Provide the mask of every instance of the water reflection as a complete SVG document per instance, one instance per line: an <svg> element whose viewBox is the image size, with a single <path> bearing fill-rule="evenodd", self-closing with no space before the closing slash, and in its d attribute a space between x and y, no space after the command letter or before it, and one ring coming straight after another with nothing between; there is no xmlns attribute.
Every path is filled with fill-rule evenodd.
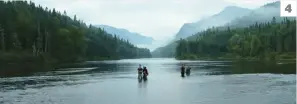
<svg viewBox="0 0 297 104"><path fill-rule="evenodd" d="M138 87L137 98L138 102L137 100L138 104L148 103L146 102L148 101L146 101L149 95L148 94L149 89L148 88L148 81L143 81L139 83L138 82Z"/></svg>
<svg viewBox="0 0 297 104"><path fill-rule="evenodd" d="M284 62L280 64L273 62L249 61L237 61L233 62L227 61L179 61L172 59L162 60L158 60L150 59L141 61L137 60L107 61L97 61L81 63L65 66L61 68L54 71L42 72L34 73L32 77L28 77L4 78L0 79L0 86L2 91L5 90L26 89L29 86L33 86L36 88L49 87L58 85L60 84L54 84L52 83L61 82L71 81L72 84L64 83L64 85L73 85L80 84L86 82L79 82L80 80L97 79L104 79L108 78L121 79L127 78L128 79L135 79L135 75L137 74L137 70L138 64L141 64L147 66L152 75L149 76L148 79L153 78L151 79L163 78L169 74L176 75L180 74L180 65L185 64L191 67L191 76L220 75L238 74L257 73L271 73L292 74L296 73L296 63ZM143 83L147 83L147 81L139 80L138 81L139 84ZM190 76L183 76L179 75L183 78Z"/></svg>
<svg viewBox="0 0 297 104"><path fill-rule="evenodd" d="M141 83L143 81L142 78L138 78L138 82Z"/></svg>
<svg viewBox="0 0 297 104"><path fill-rule="evenodd" d="M142 81L138 83L138 87L141 88L147 88L148 80L144 81Z"/></svg>
<svg viewBox="0 0 297 104"><path fill-rule="evenodd" d="M176 74L180 73L180 65L185 64L191 67L192 72L191 73L192 76L215 75L241 74L252 73L271 73L292 74L296 74L296 63L287 63L277 64L276 62L272 62L250 61L238 61L234 62L226 61L188 61L166 60L168 61L160 60L141 60L143 61L135 60L126 60L124 61L107 61L91 62L79 63L71 65L68 65L68 68L64 67L53 71L44 72L40 72L30 75L33 77L17 78L1 78L0 85L2 88L6 88L10 90L17 89L23 89L27 86L39 85L40 87L53 86L51 83L56 82L72 81L76 81L91 78L93 77L98 78L107 78L105 77L119 78L123 79L124 78L134 79L133 75L134 76L139 63L147 66L148 68L154 75L150 77L156 77L156 79L159 75L161 79L165 75L169 73ZM143 80L138 80L139 83L143 83ZM183 78L188 76L180 76Z"/></svg>
<svg viewBox="0 0 297 104"><path fill-rule="evenodd" d="M284 74L296 74L296 63L294 62L289 62L281 64L279 64L275 62L270 62L252 61L249 62L245 61L239 61L238 62L234 62L233 61L231 69L230 67L232 74L237 74L254 73L267 73Z"/></svg>
<svg viewBox="0 0 297 104"><path fill-rule="evenodd" d="M125 102L133 104L145 103L156 104L168 103L172 104L189 103L195 102L216 104L221 103L235 104L239 102L257 103L256 101L273 103L279 101L278 103L288 102L292 102L295 97L295 86L296 82L295 77L295 63L284 63L280 64L274 63L267 63L252 61L247 62L213 61L179 61L172 59L136 59L134 60L106 61L96 61L81 63L65 66L54 71L39 72L27 77L9 77L0 79L0 103L11 103L15 104L22 103L31 102L43 104L50 101L54 103L64 103L79 104L83 103L90 104L95 103L110 104ZM148 69L150 74L147 81L137 80L137 69L139 64L145 65ZM180 67L181 63L191 67L191 76L186 76L181 78ZM294 75L288 75L268 74L271 73L292 74ZM282 100L277 98L283 96Z"/></svg>

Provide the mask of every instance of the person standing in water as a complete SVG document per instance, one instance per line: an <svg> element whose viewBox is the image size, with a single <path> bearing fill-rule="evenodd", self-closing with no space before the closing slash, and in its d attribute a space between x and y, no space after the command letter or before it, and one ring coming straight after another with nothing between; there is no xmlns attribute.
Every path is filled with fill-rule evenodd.
<svg viewBox="0 0 297 104"><path fill-rule="evenodd" d="M138 71L138 79L142 79L143 69L141 66L141 64L139 64L139 68L137 69Z"/></svg>
<svg viewBox="0 0 297 104"><path fill-rule="evenodd" d="M184 77L185 71L185 66L186 65L182 64L181 71L181 77Z"/></svg>
<svg viewBox="0 0 297 104"><path fill-rule="evenodd" d="M191 67L188 66L186 70L186 75L189 76L190 76L191 71Z"/></svg>
<svg viewBox="0 0 297 104"><path fill-rule="evenodd" d="M145 66L143 69L143 79L146 80L147 80L148 72L147 68Z"/></svg>

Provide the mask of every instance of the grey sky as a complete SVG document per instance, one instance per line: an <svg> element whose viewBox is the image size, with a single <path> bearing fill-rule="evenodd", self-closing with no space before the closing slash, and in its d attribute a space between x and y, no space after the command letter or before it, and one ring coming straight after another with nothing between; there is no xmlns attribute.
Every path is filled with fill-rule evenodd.
<svg viewBox="0 0 297 104"><path fill-rule="evenodd" d="M143 35L152 37L157 40L166 40L176 34L180 27L186 22L193 22L198 20L203 17L211 15L219 12L225 7L230 5L234 5L243 7L248 8L253 8L258 7L268 2L274 1L276 0L32 0L37 4L51 8L56 8L56 10L62 11L66 10L68 15L72 17L75 13L78 18L89 24L103 24L112 26L120 28L124 28L134 32L137 32Z"/></svg>

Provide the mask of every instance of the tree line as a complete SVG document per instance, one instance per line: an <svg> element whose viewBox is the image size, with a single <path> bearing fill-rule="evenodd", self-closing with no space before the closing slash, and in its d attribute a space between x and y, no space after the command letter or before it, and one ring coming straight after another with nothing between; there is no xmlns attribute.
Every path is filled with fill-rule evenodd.
<svg viewBox="0 0 297 104"><path fill-rule="evenodd" d="M222 28L223 27L214 28L210 28L186 39L179 39L176 49L175 57L179 59L185 59L208 58L241 58L264 59L270 60L281 59L295 59L296 55L296 20L294 19L283 18L282 22L277 22L274 16L271 21L263 23L256 23L250 26L243 28L232 28L228 27Z"/></svg>
<svg viewBox="0 0 297 104"><path fill-rule="evenodd" d="M116 59L129 58L151 57L149 49L136 47L127 40L121 39L114 35L109 34L102 29L101 28L97 28L91 25L87 25L81 20L80 20L75 16L72 18L67 15L66 10L62 13L53 9L44 8L40 6L36 6L34 2L22 1L0 1L0 48L1 52L0 56L0 60L3 59L9 55L11 56L20 55L21 58L25 58L22 56L39 57L52 59L56 61L63 62L70 62L82 60Z"/></svg>

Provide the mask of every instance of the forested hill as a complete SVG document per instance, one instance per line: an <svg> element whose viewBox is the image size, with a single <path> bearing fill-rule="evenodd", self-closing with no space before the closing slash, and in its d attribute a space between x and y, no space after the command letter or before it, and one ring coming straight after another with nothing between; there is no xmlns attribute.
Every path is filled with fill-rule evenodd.
<svg viewBox="0 0 297 104"><path fill-rule="evenodd" d="M216 31L224 31L228 29L228 28L232 30L241 30L237 28L242 28L242 29L246 28L250 26L262 24L267 24L271 23L272 19L274 18L275 23L278 24L284 21L284 18L279 15L280 2L279 1L273 2L272 2L255 9L250 11L247 15L240 17L236 18L232 20L226 24L222 26L216 27ZM173 43L169 44L161 48L159 48L152 53L154 57L155 55L156 57L155 53L158 53L158 56L164 57L164 56L168 57L168 53L172 53L176 54L173 57L177 54L174 53L176 53L175 47L177 46L175 41L174 43ZM190 37L186 38L193 41L197 40L196 39L197 36L200 35L204 32L197 32L194 34L189 34ZM293 21L296 19L294 18L285 18L288 19L289 21ZM209 37L205 38L202 39L205 39L213 41L213 38L209 39ZM226 38L229 38L222 35L217 36L219 37ZM265 25L260 25L260 27L264 26ZM222 33L223 32L219 32L218 34ZM274 27L272 30L275 29ZM266 33L269 34L269 32ZM284 31L286 30L281 30Z"/></svg>
<svg viewBox="0 0 297 104"><path fill-rule="evenodd" d="M139 48L135 46L128 41L127 40L123 40L115 36L110 35L101 29L92 26L88 26L80 20L78 20L75 15L73 18L67 16L67 14L65 11L62 13L53 9L44 8L40 6L36 6L33 2L21 1L0 1L0 28L1 32L0 39L0 47L1 51L0 58L1 61L10 60L16 60L16 58L12 59L10 57L24 58L42 56L50 59L54 59L58 61L69 62L80 60L116 59L128 58L151 57L149 50L144 48Z"/></svg>
<svg viewBox="0 0 297 104"><path fill-rule="evenodd" d="M273 17L270 22L260 23L256 23L245 28L238 28L232 29L228 28L224 30L220 30L217 28L212 28L205 31L200 32L193 36L188 38L188 40L180 40L176 48L176 57L179 59L185 59L208 58L241 58L264 59L268 60L291 59L296 59L296 20L292 20L285 18L279 23L277 22L275 17Z"/></svg>

